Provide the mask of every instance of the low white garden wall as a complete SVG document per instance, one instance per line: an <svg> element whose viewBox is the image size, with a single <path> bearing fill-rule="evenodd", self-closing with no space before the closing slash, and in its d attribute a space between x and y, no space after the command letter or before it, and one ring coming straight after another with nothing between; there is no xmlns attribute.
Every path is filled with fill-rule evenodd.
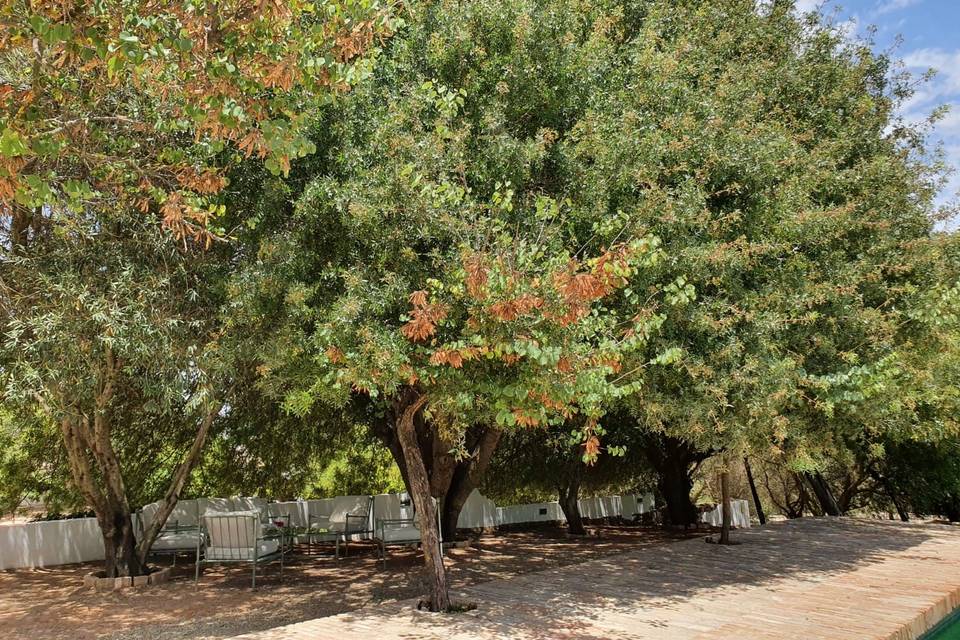
<svg viewBox="0 0 960 640"><path fill-rule="evenodd" d="M104 560L104 550L100 531L95 518L74 519L6 525L0 526L0 570L20 568L39 568L67 564Z"/></svg>
<svg viewBox="0 0 960 640"><path fill-rule="evenodd" d="M731 501L731 523L734 528L748 528L751 526L749 502L747 500L735 499ZM702 514L701 521L716 527L722 526L722 505L717 505L713 510Z"/></svg>

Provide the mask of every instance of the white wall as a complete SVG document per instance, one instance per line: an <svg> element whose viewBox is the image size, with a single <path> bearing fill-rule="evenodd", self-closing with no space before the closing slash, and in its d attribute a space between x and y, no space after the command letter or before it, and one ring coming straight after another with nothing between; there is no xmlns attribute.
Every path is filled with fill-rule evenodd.
<svg viewBox="0 0 960 640"><path fill-rule="evenodd" d="M458 518L457 527L461 529L467 529L484 530L495 529L498 524L497 513L497 508L494 502L483 496L476 488L470 495L464 505Z"/></svg>
<svg viewBox="0 0 960 640"><path fill-rule="evenodd" d="M732 526L736 528L750 528L751 524L749 503L747 500L733 499L731 503ZM712 511L702 514L701 519L702 522L718 527L722 526L722 505L717 505Z"/></svg>
<svg viewBox="0 0 960 640"><path fill-rule="evenodd" d="M507 506L497 508L499 525L509 525L526 523L549 522L567 522L558 502L539 503Z"/></svg>
<svg viewBox="0 0 960 640"><path fill-rule="evenodd" d="M37 568L83 562L104 560L104 551L101 534L95 518L76 519L8 525L0 526L0 570L19 568Z"/></svg>

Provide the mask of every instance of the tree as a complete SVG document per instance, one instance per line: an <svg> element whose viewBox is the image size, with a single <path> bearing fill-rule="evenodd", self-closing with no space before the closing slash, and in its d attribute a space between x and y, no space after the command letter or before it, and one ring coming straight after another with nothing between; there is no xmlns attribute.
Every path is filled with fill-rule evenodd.
<svg viewBox="0 0 960 640"><path fill-rule="evenodd" d="M580 431L572 424L567 425L567 429L532 429L507 434L497 452L491 470L483 484L483 492L497 503L537 502L557 499L566 519L569 533L580 536L586 532L579 507L579 498L583 495L606 495L631 492L648 487L652 475L645 461L642 449L624 441L635 433L631 424L618 423L613 415L605 414L598 425L603 431L601 435L607 453L588 465L583 461Z"/></svg>
<svg viewBox="0 0 960 640"><path fill-rule="evenodd" d="M107 576L141 574L151 544L174 504L229 393L211 373L210 352L221 352L215 312L207 305L218 296L203 281L204 256L190 255L189 238L208 246L229 218L217 195L228 183L226 172L243 155L259 157L272 172L286 172L291 159L313 151L303 134L304 113L366 73L369 61L360 57L393 23L386 6L362 1L339 3L158 2L147 7L118 1L90 4L7 2L0 17L0 206L8 218L1 260L6 396L29 414L38 406L60 427L75 486L95 511L105 538ZM168 450L186 428L189 445L168 481L159 515L136 546L119 442L169 429L160 451ZM147 211L161 215L165 229L184 242L181 249L142 215Z"/></svg>
<svg viewBox="0 0 960 640"><path fill-rule="evenodd" d="M942 166L925 152L923 132L896 119L896 108L911 92L909 80L891 71L892 62L812 16L799 20L786 2L758 8L754 2L733 0L708 3L647 2L642 22L633 25L630 56L588 116L579 122L572 140L584 189L576 194L573 205L603 212L623 212L624 219L661 237L668 259L646 273L650 278L675 285L673 292L696 296L696 303L674 307L643 351L635 352L637 367L665 348L682 348L678 367L649 370L644 387L624 403L642 430L677 438L698 452L721 451L730 459L748 454L786 455L797 470L815 473L841 433L910 432L920 438L938 421L913 420L922 413L903 410L916 399L944 423L952 423L945 385L930 384L935 337L911 317L925 295L943 284L944 260L932 231L933 198ZM863 397L877 403L864 412Z"/></svg>
<svg viewBox="0 0 960 640"><path fill-rule="evenodd" d="M761 526L766 524L767 521L763 506L755 481L751 465L748 457L744 457L744 467L748 483L754 503L759 522Z"/></svg>
<svg viewBox="0 0 960 640"><path fill-rule="evenodd" d="M302 413L321 401L361 416L393 451L420 514L433 590L433 608L446 609L446 590L434 543L430 496L440 499L446 523L455 523L456 495L467 497L502 431L582 417L581 440L588 459L600 451L595 421L604 397L629 390L643 370L614 372L619 355L641 345L656 323L635 303L637 315L614 327L601 310L602 301L617 295L638 270L660 259L656 240L633 228L606 242L585 242L591 229L620 224L603 216L585 218L564 200L580 186L566 166L566 146L557 142L573 128L599 86L592 57L615 47L621 36L603 30L611 6L589 7L567 3L470 2L454 7L436 4L411 6L408 26L388 43L375 79L357 90L340 108L321 114L328 150L318 144L324 159L297 199L293 218L266 235L249 272L275 287L267 296L285 308L263 349L264 368L284 391L289 410ZM522 70L502 78L506 58ZM300 188L296 166L291 179Z"/></svg>
<svg viewBox="0 0 960 640"><path fill-rule="evenodd" d="M5 404L28 417L40 408L44 419L58 427L75 488L96 514L104 537L107 576L140 575L152 541L175 502L224 403L226 389L211 368L217 337L216 313L211 314L213 273L201 258L182 254L174 241L150 223L124 219L83 234L66 234L49 225L44 236L6 256L2 263L4 336L3 365ZM147 468L136 461L142 452L175 456L159 516L137 545L132 525L129 486L142 487L145 477L129 478L120 453L131 454L128 460L140 474Z"/></svg>

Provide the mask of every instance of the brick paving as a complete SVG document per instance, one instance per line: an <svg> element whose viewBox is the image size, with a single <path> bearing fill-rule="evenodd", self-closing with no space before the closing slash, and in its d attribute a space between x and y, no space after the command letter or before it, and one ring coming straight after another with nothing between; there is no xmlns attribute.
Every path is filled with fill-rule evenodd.
<svg viewBox="0 0 960 640"><path fill-rule="evenodd" d="M705 544L702 539L689 540L455 590L455 600L477 603L477 611L445 615L417 612L412 601L397 602L236 637L245 640L455 639L460 640L529 639L588 640L637 638L678 639L914 640L960 604L960 527L843 518L827 519L806 518L733 533L740 545L725 547Z"/></svg>

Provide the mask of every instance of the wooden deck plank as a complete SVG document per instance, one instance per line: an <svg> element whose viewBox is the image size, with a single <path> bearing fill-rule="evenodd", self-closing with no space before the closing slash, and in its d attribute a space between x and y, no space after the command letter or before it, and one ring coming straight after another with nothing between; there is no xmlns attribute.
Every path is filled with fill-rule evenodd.
<svg viewBox="0 0 960 640"><path fill-rule="evenodd" d="M805 640L914 640L960 604L960 530L948 526L849 519L815 519L809 518L734 533L742 544L725 548L706 544L698 538L651 550L628 552L579 564L455 590L455 599L476 602L477 611L459 615L439 615L416 612L412 602L394 603L237 637L244 640L350 640L364 638L491 640L502 638L588 640L641 638L659 640L725 638L768 640L796 637Z"/></svg>

